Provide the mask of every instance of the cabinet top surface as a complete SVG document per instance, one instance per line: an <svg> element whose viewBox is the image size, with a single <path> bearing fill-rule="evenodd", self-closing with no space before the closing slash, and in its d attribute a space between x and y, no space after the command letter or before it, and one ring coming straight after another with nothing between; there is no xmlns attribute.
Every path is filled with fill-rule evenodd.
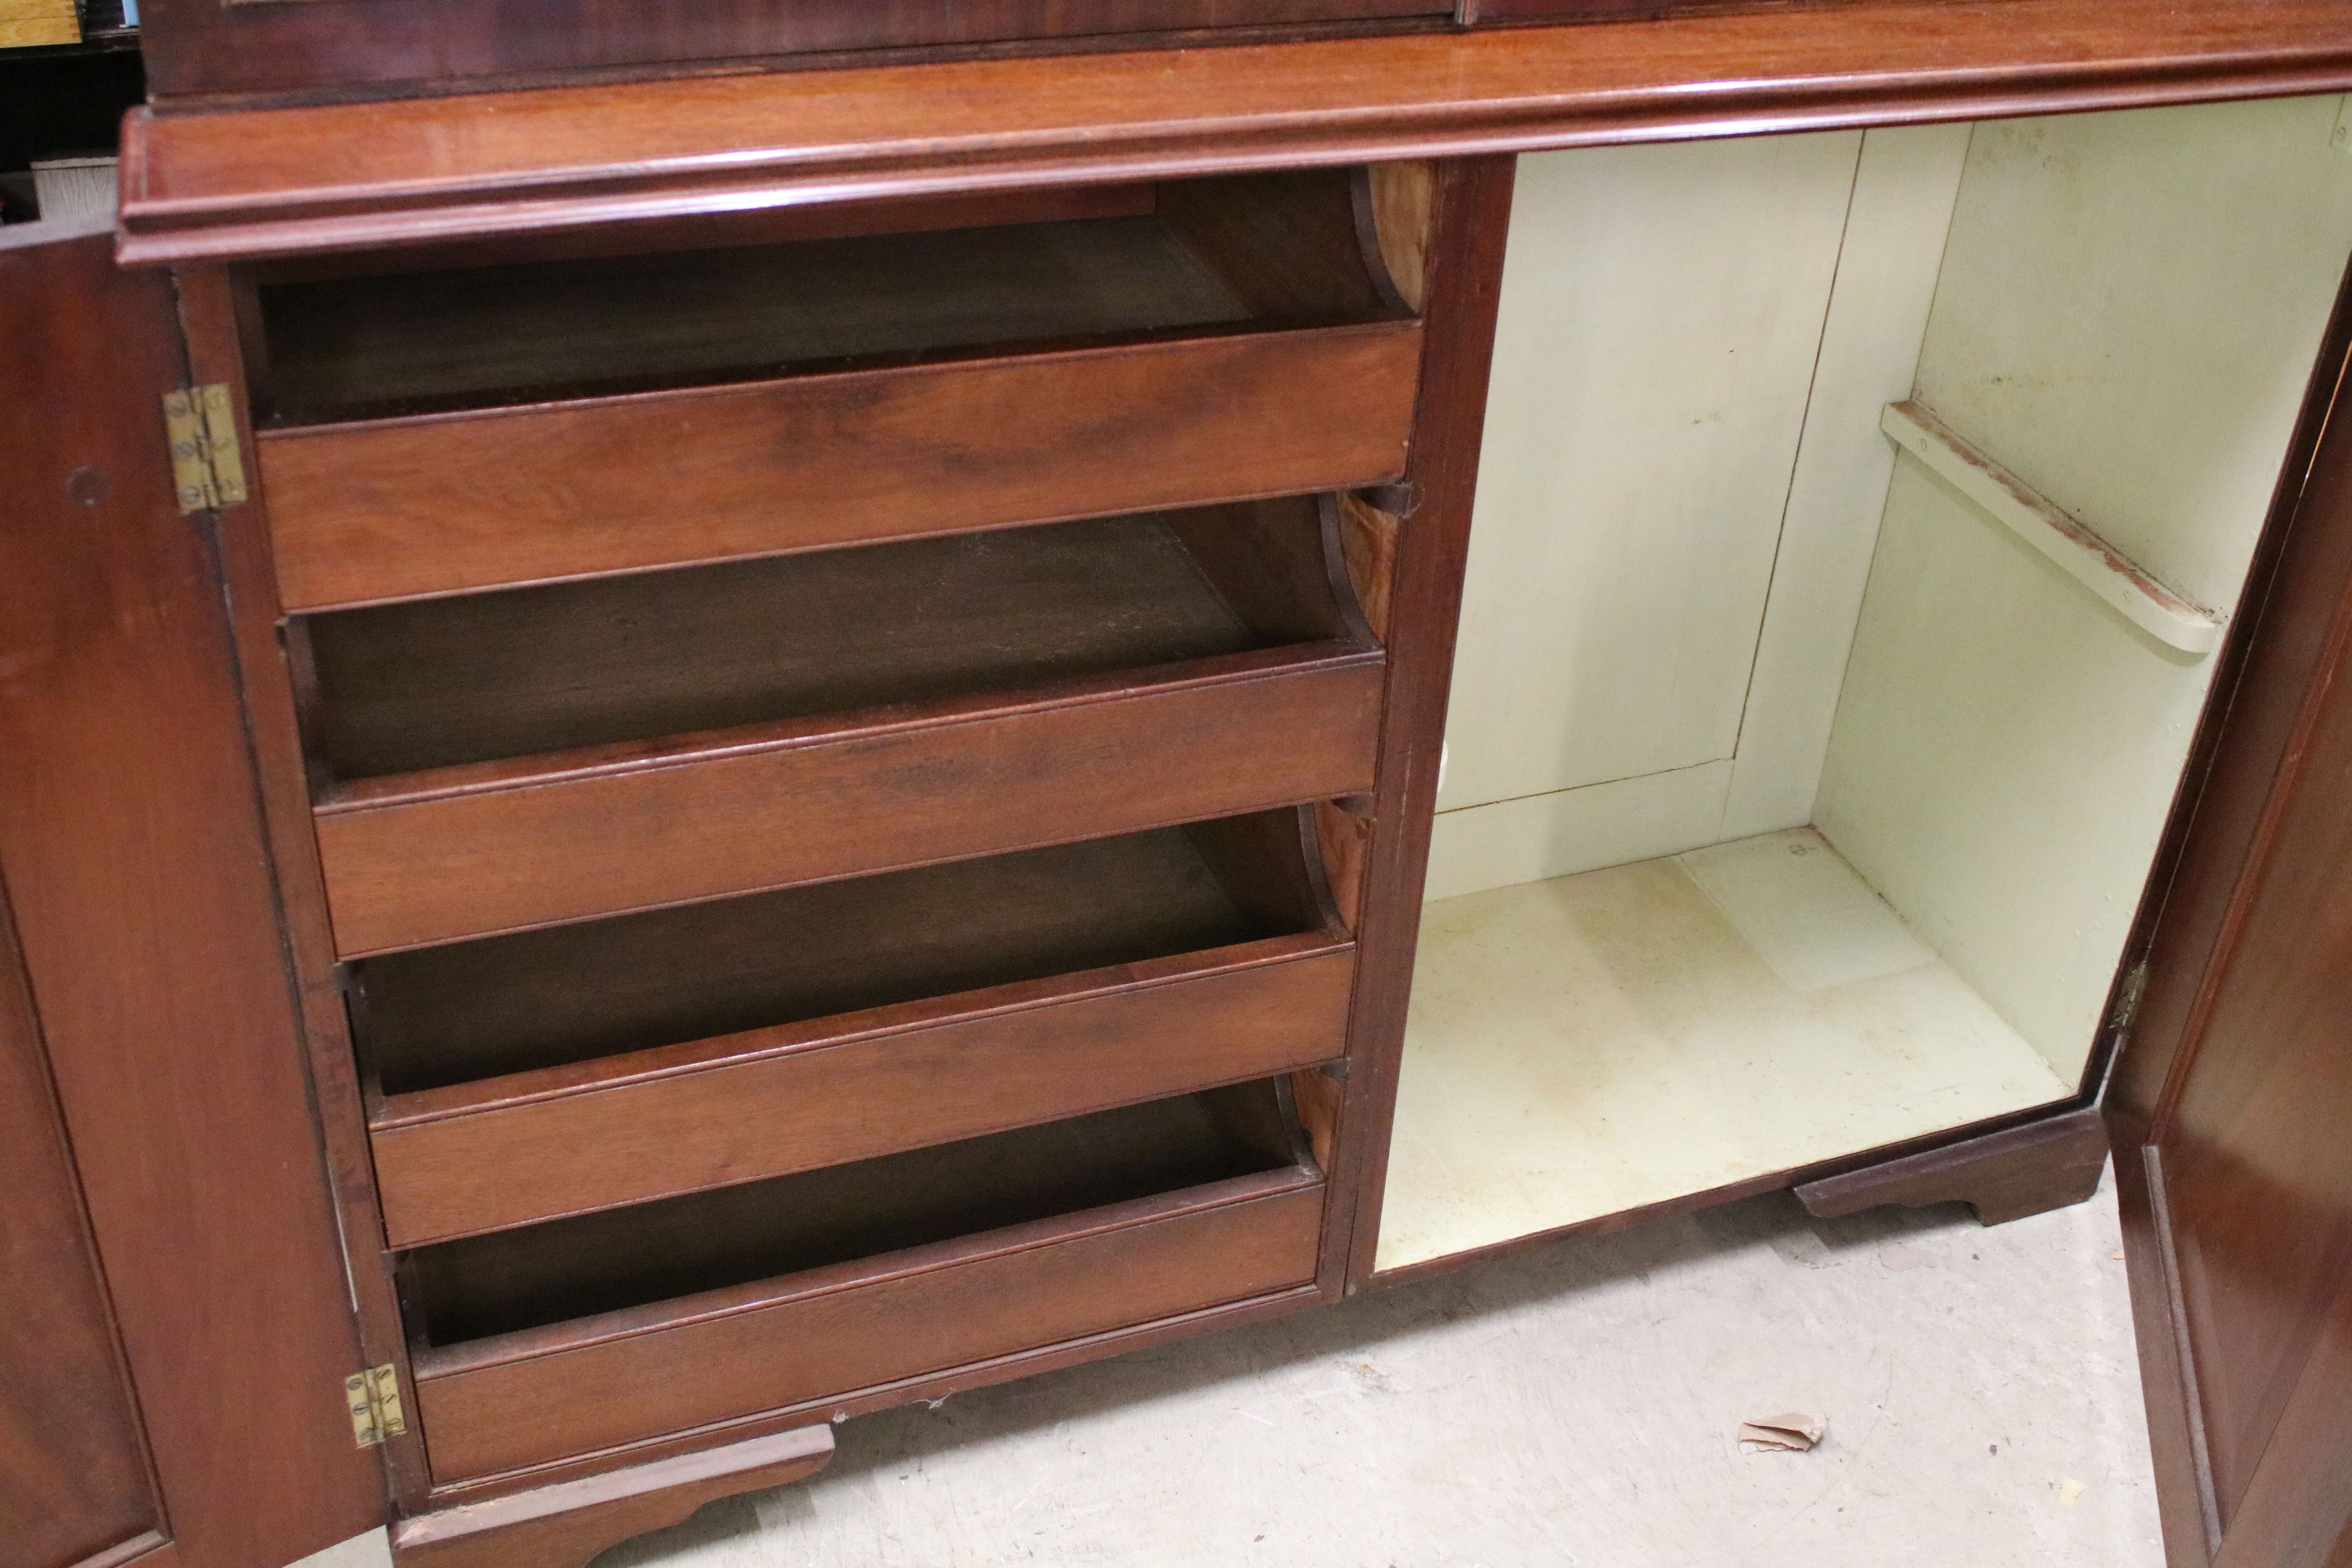
<svg viewBox="0 0 2352 1568"><path fill-rule="evenodd" d="M126 263L184 262L367 248L605 223L946 191L1142 178L1266 166L1500 152L2332 90L2352 87L2352 0L2276 0L2183 5L2177 0L1857 0L1856 4L1646 21L1133 53L995 59L558 88L307 107L132 114L125 131L120 253Z"/></svg>

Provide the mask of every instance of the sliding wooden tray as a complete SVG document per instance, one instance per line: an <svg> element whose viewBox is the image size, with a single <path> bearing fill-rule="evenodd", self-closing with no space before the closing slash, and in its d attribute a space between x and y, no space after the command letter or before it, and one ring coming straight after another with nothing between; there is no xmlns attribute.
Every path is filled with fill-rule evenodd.
<svg viewBox="0 0 2352 1568"><path fill-rule="evenodd" d="M1402 472L1415 395L1421 329L1383 268L1362 171L1328 170L1139 186L1141 210L1125 216L814 240L788 245L255 284L259 341L248 375L262 418L257 454L285 607L300 611L978 528L1378 483Z"/></svg>
<svg viewBox="0 0 2352 1568"><path fill-rule="evenodd" d="M751 1416L826 1415L833 1402L961 1367L986 1382L986 1363L1119 1329L1309 1286L1314 1277L1324 1185L1277 1087L1263 1083L1134 1107L907 1154L419 1250L405 1258L409 1321L425 1329L412 1359L421 1426L436 1481L482 1477L663 1434Z"/></svg>
<svg viewBox="0 0 2352 1568"><path fill-rule="evenodd" d="M1292 498L1160 516L1099 520L345 613L296 625L316 664L310 721L318 837L337 945L344 957L1347 795L1370 788L1384 658L1355 607L1328 499Z"/></svg>
<svg viewBox="0 0 2352 1568"><path fill-rule="evenodd" d="M386 1235L396 1248L822 1167L1315 1066L1342 1054L1354 952L1323 885L1307 813L1286 811L400 955L358 966L354 1012L373 1084L371 1132Z"/></svg>

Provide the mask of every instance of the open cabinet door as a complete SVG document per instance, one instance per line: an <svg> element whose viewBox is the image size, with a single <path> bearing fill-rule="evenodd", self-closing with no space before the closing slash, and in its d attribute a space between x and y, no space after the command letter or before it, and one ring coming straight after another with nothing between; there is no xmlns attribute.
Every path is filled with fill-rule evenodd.
<svg viewBox="0 0 2352 1568"><path fill-rule="evenodd" d="M170 278L115 268L106 226L56 224L0 230L0 1568L152 1564L174 1568L272 1568L383 1522L386 1495L376 1451L357 1447L343 1380L361 1369L336 1221L313 1124L206 513L179 508L162 399L183 384L183 355Z"/></svg>
<svg viewBox="0 0 2352 1568"><path fill-rule="evenodd" d="M2154 935L2147 991L2108 1097L2169 1562L2199 1568L2342 1568L2352 1563L2352 427L2342 416L2348 308L2341 300L2277 504L2289 513L2257 567L2200 749L2210 761Z"/></svg>

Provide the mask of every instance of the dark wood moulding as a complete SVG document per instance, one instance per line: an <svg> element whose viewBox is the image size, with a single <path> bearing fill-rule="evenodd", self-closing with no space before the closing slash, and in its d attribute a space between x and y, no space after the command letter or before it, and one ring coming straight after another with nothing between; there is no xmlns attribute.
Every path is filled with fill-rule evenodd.
<svg viewBox="0 0 2352 1568"><path fill-rule="evenodd" d="M124 140L121 254L130 263L293 255L885 196L1116 181L1215 172L2311 92L2352 87L2352 11L2336 0L2286 0L2258 6L2179 5L2177 0L1874 0L1755 12L1206 49L972 61L551 89L356 105L131 117Z"/></svg>

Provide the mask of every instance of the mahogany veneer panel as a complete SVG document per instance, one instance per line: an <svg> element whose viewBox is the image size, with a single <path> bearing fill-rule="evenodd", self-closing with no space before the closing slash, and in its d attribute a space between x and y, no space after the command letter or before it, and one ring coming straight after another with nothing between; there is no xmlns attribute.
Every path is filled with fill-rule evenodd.
<svg viewBox="0 0 2352 1568"><path fill-rule="evenodd" d="M1130 673L1024 691L569 753L530 764L497 763L398 777L402 794L373 800L356 794L320 810L317 835L338 950L349 957L657 906L1118 833L1365 791L1379 729L1382 656L1375 649L1332 642L1167 666L1159 683Z"/></svg>
<svg viewBox="0 0 2352 1568"><path fill-rule="evenodd" d="M1145 515L958 536L330 614L308 621L318 684L315 749L331 778L350 780L893 703L943 698L1249 650L1273 642L1345 635L1328 587L1310 583L1286 604L1289 624L1238 614L1186 544L1210 520ZM1314 500L1299 498L1234 520L1240 527L1291 533L1302 554L1313 550L1319 522Z"/></svg>
<svg viewBox="0 0 2352 1568"><path fill-rule="evenodd" d="M303 252L675 215L1004 184L1085 183L1236 168L1501 152L1602 142L1989 116L2270 93L2340 91L2352 83L2352 13L2330 0L2216 6L2168 0L2011 0L1942 5L1885 1L1675 18L1160 52L916 65L268 111L132 117L126 129L122 255L133 262Z"/></svg>
<svg viewBox="0 0 2352 1568"><path fill-rule="evenodd" d="M520 408L261 433L258 448L284 605L300 610L827 546L1358 486L1400 472L1411 423L1420 328L1412 321L1388 321L826 374Z"/></svg>
<svg viewBox="0 0 2352 1568"><path fill-rule="evenodd" d="M957 0L953 5L885 5L867 0L704 0L687 12L667 7L600 8L579 0L547 0L520 12L450 0L357 0L289 11L268 6L221 5L215 0L152 0L142 8L154 91L168 95L314 89L483 76L510 77L777 57L833 57L844 51L986 47L1061 40L1064 47L1112 47L1139 35L1186 33L1206 41L1231 31L1345 26L1394 16L1444 20L1452 7L1436 0Z"/></svg>

